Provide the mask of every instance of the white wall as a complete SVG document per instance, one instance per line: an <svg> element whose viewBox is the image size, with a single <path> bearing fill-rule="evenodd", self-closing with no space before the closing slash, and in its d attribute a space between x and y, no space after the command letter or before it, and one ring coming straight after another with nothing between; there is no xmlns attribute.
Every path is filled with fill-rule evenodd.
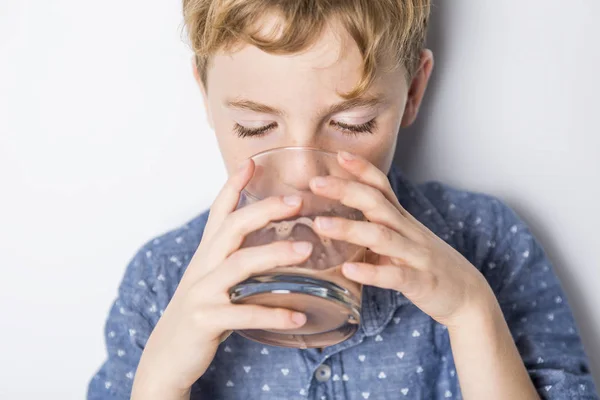
<svg viewBox="0 0 600 400"><path fill-rule="evenodd" d="M557 270L574 311L600 388L600 313L596 310L600 301L600 241L598 231L600 224L600 39L600 2L593 0L512 0L508 1L438 0L433 10L429 42L437 58L435 71L427 98L417 124L404 132L398 147L397 160L415 180L438 179L462 188L494 194L508 202L529 224L547 251Z"/></svg>
<svg viewBox="0 0 600 400"><path fill-rule="evenodd" d="M1 0L0 7L0 247L2 275L0 333L0 398L32 399L41 394L50 399L81 399L88 380L104 358L102 325L127 261L144 241L191 218L209 205L225 177L217 147L204 119L201 101L189 69L189 51L180 38L180 1ZM597 228L600 224L597 206L600 202L599 127L596 95L599 90L600 46L591 39L600 36L600 3L593 0L558 1L463 1L441 2L434 11L432 45L439 58L430 95L417 126L405 132L400 151L401 164L417 179L436 177L465 188L490 192L506 199L532 224L557 266L575 310L597 374L600 370L600 346L594 342L600 331L600 315L592 310L600 302Z"/></svg>

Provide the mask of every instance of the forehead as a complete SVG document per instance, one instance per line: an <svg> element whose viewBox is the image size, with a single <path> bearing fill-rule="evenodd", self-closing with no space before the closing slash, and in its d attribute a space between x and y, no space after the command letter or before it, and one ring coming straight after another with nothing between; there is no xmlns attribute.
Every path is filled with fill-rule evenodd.
<svg viewBox="0 0 600 400"><path fill-rule="evenodd" d="M273 87L277 86L290 87L293 83L316 84L324 85L323 89L336 90L342 92L350 92L362 76L363 60L355 42L343 28L334 25L326 28L314 43L297 53L291 54L270 54L250 45L237 46L234 51L222 51L213 56L209 67L207 83L208 90L219 90L219 87L228 87L240 89L255 87Z"/></svg>

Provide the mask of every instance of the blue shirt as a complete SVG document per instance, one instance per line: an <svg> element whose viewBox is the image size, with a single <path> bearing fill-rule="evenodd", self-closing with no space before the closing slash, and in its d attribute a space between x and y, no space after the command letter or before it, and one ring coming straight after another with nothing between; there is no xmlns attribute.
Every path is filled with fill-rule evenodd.
<svg viewBox="0 0 600 400"><path fill-rule="evenodd" d="M191 398L207 400L226 399L328 400L337 399L359 400L416 399L462 399L446 328L422 312L399 292L371 287L364 287L361 328L348 340L319 352L315 349L303 350L265 346L232 334L220 347L208 371L193 385ZM431 230L465 256L486 278L495 293L532 381L543 399L598 399L574 320L559 282L542 248L525 225L512 210L493 197L456 190L436 182L415 186L393 167L388 178L402 206ZM148 242L135 256L128 266L106 324L105 332L108 358L90 382L88 400L129 399L136 368L148 337L171 298L201 239L207 216L205 212L182 227Z"/></svg>

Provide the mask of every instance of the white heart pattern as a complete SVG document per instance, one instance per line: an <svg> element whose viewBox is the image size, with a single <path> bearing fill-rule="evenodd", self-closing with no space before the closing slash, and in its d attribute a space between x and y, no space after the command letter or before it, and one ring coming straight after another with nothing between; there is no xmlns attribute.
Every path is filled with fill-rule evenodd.
<svg viewBox="0 0 600 400"><path fill-rule="evenodd" d="M543 388L548 392L552 387L552 385L548 385Z"/></svg>
<svg viewBox="0 0 600 400"><path fill-rule="evenodd" d="M364 356L366 355L359 355L358 357L359 361L364 362L366 357Z"/></svg>
<svg viewBox="0 0 600 400"><path fill-rule="evenodd" d="M262 387L262 390L266 392L270 391L270 387L266 384Z"/></svg>
<svg viewBox="0 0 600 400"><path fill-rule="evenodd" d="M251 366L243 366L244 371L247 373L249 373L250 369L251 371Z"/></svg>
<svg viewBox="0 0 600 400"><path fill-rule="evenodd" d="M403 359L405 354L404 352L397 352L396 354L399 359Z"/></svg>
<svg viewBox="0 0 600 400"><path fill-rule="evenodd" d="M231 349L229 346L225 346L224 351L224 352L231 353L232 350Z"/></svg>
<svg viewBox="0 0 600 400"><path fill-rule="evenodd" d="M269 353L268 349L263 347L261 351L261 354L266 355L270 354Z"/></svg>
<svg viewBox="0 0 600 400"><path fill-rule="evenodd" d="M379 342L383 341L383 337L382 339L381 335L377 335L375 338L376 343L377 342Z"/></svg>
<svg viewBox="0 0 600 400"><path fill-rule="evenodd" d="M416 370L417 373L422 373L423 371L423 370L422 366L418 366Z"/></svg>
<svg viewBox="0 0 600 400"><path fill-rule="evenodd" d="M368 392L362 392L362 396L364 399L368 399L370 397L370 393Z"/></svg>
<svg viewBox="0 0 600 400"><path fill-rule="evenodd" d="M233 387L234 385L232 381L230 379L228 382L227 380L226 386L229 387Z"/></svg>
<svg viewBox="0 0 600 400"><path fill-rule="evenodd" d="M398 324L400 322L401 318L402 317L394 317L393 320L395 324Z"/></svg>
<svg viewBox="0 0 600 400"><path fill-rule="evenodd" d="M452 392L451 392L448 390L447 389L444 395L445 398L449 398L452 397Z"/></svg>
<svg viewBox="0 0 600 400"><path fill-rule="evenodd" d="M287 376L289 373L289 369L285 368L281 369L282 374L285 376Z"/></svg>
<svg viewBox="0 0 600 400"><path fill-rule="evenodd" d="M339 381L340 379L340 377L336 374L335 374L332 379L334 380L332 381Z"/></svg>
<svg viewBox="0 0 600 400"><path fill-rule="evenodd" d="M412 337L418 337L420 336L420 332L418 330L414 330L412 333Z"/></svg>
<svg viewBox="0 0 600 400"><path fill-rule="evenodd" d="M385 373L382 371L381 371L378 376L379 379L385 379L387 377Z"/></svg>
<svg viewBox="0 0 600 400"><path fill-rule="evenodd" d="M409 391L409 389L407 388L403 388L402 387L401 392L405 397Z"/></svg>
<svg viewBox="0 0 600 400"><path fill-rule="evenodd" d="M347 374L343 374L342 376L342 380L345 381L349 381L349 378Z"/></svg>

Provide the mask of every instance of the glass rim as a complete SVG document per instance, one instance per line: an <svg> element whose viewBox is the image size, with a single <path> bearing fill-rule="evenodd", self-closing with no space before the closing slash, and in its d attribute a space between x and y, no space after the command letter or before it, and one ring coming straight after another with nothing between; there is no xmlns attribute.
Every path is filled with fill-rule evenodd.
<svg viewBox="0 0 600 400"><path fill-rule="evenodd" d="M315 147L295 146L284 146L270 149L259 152L251 156L250 159L254 160L274 153L278 153L286 151L294 151L321 154L325 156L332 157L337 157L337 153ZM253 199L257 201L263 200L263 198L256 195L247 189L247 187L242 188L242 193Z"/></svg>
<svg viewBox="0 0 600 400"><path fill-rule="evenodd" d="M331 156L337 156L337 153L315 147L295 146L286 146L284 147L279 147L266 150L260 152L255 154L249 158L253 160L264 156L269 155L272 153L277 153L290 150L295 151L303 152L320 153L324 155Z"/></svg>

